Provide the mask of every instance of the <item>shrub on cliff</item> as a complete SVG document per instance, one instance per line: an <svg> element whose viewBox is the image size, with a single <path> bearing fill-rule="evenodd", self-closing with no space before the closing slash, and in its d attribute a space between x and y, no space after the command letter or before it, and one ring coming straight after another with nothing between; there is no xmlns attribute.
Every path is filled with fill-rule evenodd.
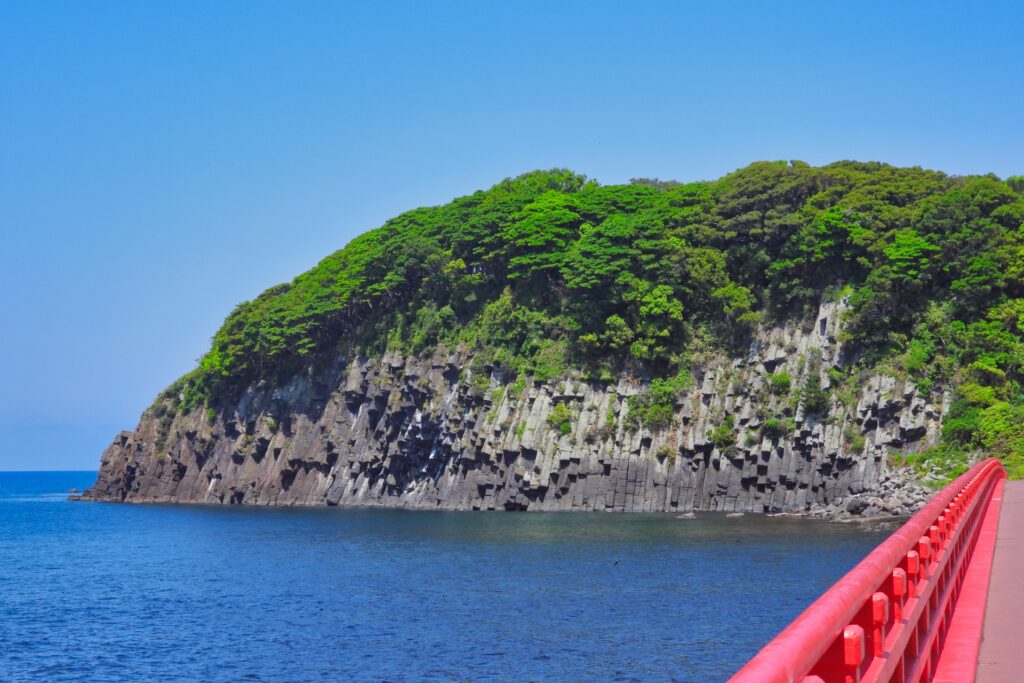
<svg viewBox="0 0 1024 683"><path fill-rule="evenodd" d="M817 372L812 372L808 376L801 391L801 400L805 413L810 414L823 414L828 410L829 404L829 394L822 388L821 379Z"/></svg>
<svg viewBox="0 0 1024 683"><path fill-rule="evenodd" d="M735 445L737 440L734 424L734 419L732 415L727 415L720 424L715 427L711 432L709 436L711 442L720 450L724 451L729 449Z"/></svg>
<svg viewBox="0 0 1024 683"><path fill-rule="evenodd" d="M651 381L642 393L630 397L628 401L627 426L634 430L642 425L652 429L660 429L669 425L674 417L677 403L682 392L691 387L693 380L689 373L681 370L676 376L667 378L656 378Z"/></svg>
<svg viewBox="0 0 1024 683"><path fill-rule="evenodd" d="M572 414L570 408L563 401L555 404L547 419L550 426L559 430L563 434L568 434L571 430L571 424Z"/></svg>
<svg viewBox="0 0 1024 683"><path fill-rule="evenodd" d="M779 372L770 375L769 380L771 392L776 395L784 395L788 394L791 388L791 378L786 372Z"/></svg>
<svg viewBox="0 0 1024 683"><path fill-rule="evenodd" d="M770 418L765 420L762 426L762 432L764 436L773 441L777 440L784 437L789 434L791 430L791 426L784 421L776 418Z"/></svg>

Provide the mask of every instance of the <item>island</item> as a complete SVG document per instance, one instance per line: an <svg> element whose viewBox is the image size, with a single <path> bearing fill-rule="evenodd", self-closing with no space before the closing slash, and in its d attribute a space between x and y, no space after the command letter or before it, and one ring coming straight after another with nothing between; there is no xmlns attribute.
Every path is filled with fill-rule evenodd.
<svg viewBox="0 0 1024 683"><path fill-rule="evenodd" d="M159 395L134 430L120 433L102 455L97 481L80 498L92 501L404 507L421 509L799 513L837 518L909 514L983 453L1002 458L1011 477L1024 475L1024 177L954 176L930 170L848 160L817 167L798 161L757 162L714 181L683 183L642 178L607 186L565 169L526 173L442 205L411 210L358 237L291 282L274 287L231 311L196 368Z"/></svg>

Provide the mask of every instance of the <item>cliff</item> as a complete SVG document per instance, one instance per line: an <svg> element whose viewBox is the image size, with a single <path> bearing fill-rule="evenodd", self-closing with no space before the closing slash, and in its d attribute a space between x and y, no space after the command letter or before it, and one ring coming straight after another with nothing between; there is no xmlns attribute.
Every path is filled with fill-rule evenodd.
<svg viewBox="0 0 1024 683"><path fill-rule="evenodd" d="M893 453L914 453L937 440L946 398L923 395L912 385L881 374L863 376L845 403L835 382L850 363L838 338L843 304L825 302L807 326L792 324L758 329L745 358L714 357L693 368L694 382L676 393L671 421L654 430L629 421L630 397L642 396L646 383L624 376L616 382L590 382L578 378L546 383L516 384L499 369L487 364L474 373L471 350L438 348L430 355L339 358L335 364L298 374L283 386L251 385L236 402L217 413L200 408L176 412L161 403L146 413L134 432L122 432L103 454L97 483L82 495L85 500L270 505L362 505L473 510L547 510L816 512L820 514L907 514L927 498L924 490L890 477L888 462ZM813 372L831 399L820 415L805 415L792 386L780 388L771 378L788 376L793 385L804 385Z"/></svg>

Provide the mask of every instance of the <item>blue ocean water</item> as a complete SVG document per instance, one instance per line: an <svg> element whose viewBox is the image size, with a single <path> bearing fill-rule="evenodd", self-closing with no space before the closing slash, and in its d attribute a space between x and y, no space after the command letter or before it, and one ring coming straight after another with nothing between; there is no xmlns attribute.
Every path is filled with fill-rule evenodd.
<svg viewBox="0 0 1024 683"><path fill-rule="evenodd" d="M718 681L727 678L780 629L891 531L807 520L707 515L688 521L669 515L570 513L471 513L67 503L67 489L90 486L94 472L0 473L0 680L5 681L401 681L638 680Z"/></svg>

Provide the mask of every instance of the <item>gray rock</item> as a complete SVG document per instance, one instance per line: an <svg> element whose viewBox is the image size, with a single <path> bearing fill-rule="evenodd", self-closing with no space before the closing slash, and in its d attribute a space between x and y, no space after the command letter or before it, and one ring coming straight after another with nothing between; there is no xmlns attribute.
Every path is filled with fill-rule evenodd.
<svg viewBox="0 0 1024 683"><path fill-rule="evenodd" d="M796 430L774 442L759 434L764 418L785 419L790 400L765 391L768 370L800 378L801 356L820 352L823 366L842 367L837 333L844 303L824 302L811 329L793 325L760 329L745 358L722 358L695 369L698 381L677 403L673 423L660 430L627 430L628 398L644 388L627 376L611 386L574 377L511 392L511 373L485 365L486 383L467 381L471 355L464 349L434 349L428 356L340 357L334 365L303 373L276 387L263 382L248 388L234 403L220 407L212 423L201 408L188 413L172 410L170 424L147 410L134 431L120 433L102 455L97 482L81 496L85 500L281 505L370 505L431 509L678 511L687 520L694 510L718 510L733 515L754 512L797 513L836 518L909 513L918 508L931 495L899 471L888 471L886 448L913 452L936 440L950 397L922 397L913 387L882 375L868 376L851 411L836 401L828 415L802 420ZM726 413L735 416L738 440L735 447L719 453L706 438ZM569 406L572 417L567 434L548 418L559 401ZM857 430L867 439L864 448L853 452L845 441Z"/></svg>

